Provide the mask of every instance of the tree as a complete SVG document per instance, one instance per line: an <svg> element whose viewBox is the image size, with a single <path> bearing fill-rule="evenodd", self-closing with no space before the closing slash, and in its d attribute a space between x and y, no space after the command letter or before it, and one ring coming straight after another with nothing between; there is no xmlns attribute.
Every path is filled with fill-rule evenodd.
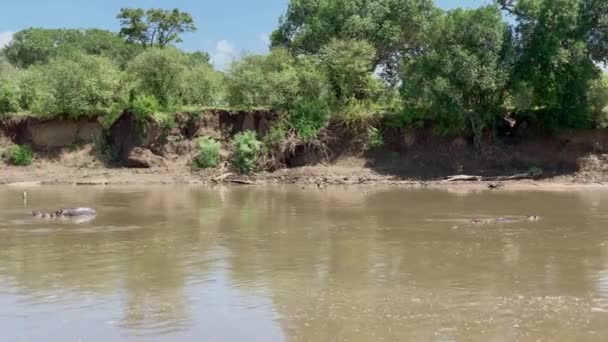
<svg viewBox="0 0 608 342"><path fill-rule="evenodd" d="M63 53L73 53L78 50L87 54L104 55L122 63L131 58L136 52L114 33L106 30L96 29L79 30L75 29L53 29L29 28L15 33L11 42L4 50L7 60L16 66L25 68L38 63L46 63L53 58Z"/></svg>
<svg viewBox="0 0 608 342"><path fill-rule="evenodd" d="M442 131L461 133L473 133L476 143L480 142L482 132L494 123L497 117L502 111L508 77L508 70L505 66L505 40L507 36L507 26L502 20L500 12L496 6L489 6L474 10L465 10L459 9L448 13L435 22L429 48L425 53L409 61L403 71L403 91L405 104L416 111L426 120L432 120Z"/></svg>
<svg viewBox="0 0 608 342"><path fill-rule="evenodd" d="M129 43L139 43L146 47L157 47L162 48L168 45L181 42L180 35L185 32L192 32L197 30L192 17L189 13L182 12L177 9L170 10L152 9L145 10L141 9L122 8L117 16L121 25L120 36L125 38Z"/></svg>
<svg viewBox="0 0 608 342"><path fill-rule="evenodd" d="M588 91L592 80L599 76L599 70L593 61L604 62L606 57L602 52L605 48L602 25L606 25L606 9L605 2L597 2L593 0L500 0L501 7L516 16L517 24L514 28L516 34L515 41L516 63L512 83L515 97L520 89L531 93L527 97L531 99L529 108L520 108L520 113L530 115L548 128L569 127L582 127L590 124ZM590 7L599 11L590 13Z"/></svg>
<svg viewBox="0 0 608 342"><path fill-rule="evenodd" d="M22 99L23 107L38 114L53 115L62 115L71 117L90 116L106 114L112 110L114 105L124 97L124 88L121 81L122 76L116 65L109 59L104 57L88 55L81 53L69 54L51 60L47 65L38 65L30 69L21 82L21 87L27 98Z"/></svg>
<svg viewBox="0 0 608 342"><path fill-rule="evenodd" d="M426 28L432 17L436 16L440 11L434 7L432 0L291 0L285 15L281 17L279 27L271 34L271 44L275 47L279 46L286 47L295 54L316 54L334 38L346 40L350 39L361 40L366 40L372 44L376 51L373 66L381 66L386 78L390 80L403 55L418 53L424 46L424 35Z"/></svg>
<svg viewBox="0 0 608 342"><path fill-rule="evenodd" d="M249 108L258 106L267 107L279 107L283 108L291 103L297 95L298 89L298 79L294 64L294 59L285 49L273 49L269 55L249 55L231 64L226 76L227 90L227 99L230 105L247 107Z"/></svg>
<svg viewBox="0 0 608 342"><path fill-rule="evenodd" d="M322 48L320 55L334 93L339 102L344 103L351 99L361 100L370 99L377 88L372 76L372 72L374 67L374 60L376 55L374 47L366 41L350 40L342 40L332 39L326 46Z"/></svg>
<svg viewBox="0 0 608 342"><path fill-rule="evenodd" d="M221 72L214 70L213 67L207 64L198 64L188 69L184 76L179 88L179 99L181 104L187 105L210 106L216 106L222 104L224 86Z"/></svg>
<svg viewBox="0 0 608 342"><path fill-rule="evenodd" d="M134 58L129 65L127 69L127 73L133 81L135 91L142 94L154 96L164 108L177 100L178 90L183 79L188 62L186 55L176 49L172 48L161 49L159 48L151 48L143 52Z"/></svg>
<svg viewBox="0 0 608 342"><path fill-rule="evenodd" d="M59 35L60 30L51 30L31 28L17 32L13 35L12 40L4 49L4 54L9 62L16 66L24 68L39 62L47 62L53 55L56 48L55 44Z"/></svg>
<svg viewBox="0 0 608 342"><path fill-rule="evenodd" d="M608 2L603 0L584 0L581 7L584 29L586 35L588 46L590 50L592 58L597 62L608 63Z"/></svg>

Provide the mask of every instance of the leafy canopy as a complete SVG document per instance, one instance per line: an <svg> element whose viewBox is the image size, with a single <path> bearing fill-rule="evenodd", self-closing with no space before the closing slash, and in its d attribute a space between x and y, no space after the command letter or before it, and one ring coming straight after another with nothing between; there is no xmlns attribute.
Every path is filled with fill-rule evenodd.
<svg viewBox="0 0 608 342"><path fill-rule="evenodd" d="M4 55L9 62L18 67L25 68L35 64L47 63L53 58L64 53L68 53L76 51L80 51L87 54L107 56L115 60L123 60L130 57L136 53L133 48L126 45L124 41L115 34L109 31L98 29L76 30L78 29L56 29L28 28L14 34L12 40L4 50Z"/></svg>
<svg viewBox="0 0 608 342"><path fill-rule="evenodd" d="M192 32L196 30L193 18L188 12L182 12L177 9L169 10L158 9L122 8L117 16L121 25L120 36L125 38L129 43L139 43L146 47L157 47L161 48L174 43L178 43L182 41L180 35L186 32Z"/></svg>
<svg viewBox="0 0 608 342"><path fill-rule="evenodd" d="M295 54L316 54L333 39L350 40L367 40L376 50L373 66L382 66L388 79L396 67L402 55L416 53L424 44L424 33L431 18L439 11L430 0L290 0L286 14L281 17L279 26L271 35L271 45L286 47Z"/></svg>
<svg viewBox="0 0 608 342"><path fill-rule="evenodd" d="M489 6L472 10L458 9L448 13L435 22L428 51L410 61L404 71L403 76L404 84L403 89L405 102L411 107L422 113L422 118L434 120L444 130L463 132L473 132L478 138L482 130L493 123L503 103L508 77L507 69L504 64L504 44L507 32L507 25L502 21L500 12L496 6Z"/></svg>

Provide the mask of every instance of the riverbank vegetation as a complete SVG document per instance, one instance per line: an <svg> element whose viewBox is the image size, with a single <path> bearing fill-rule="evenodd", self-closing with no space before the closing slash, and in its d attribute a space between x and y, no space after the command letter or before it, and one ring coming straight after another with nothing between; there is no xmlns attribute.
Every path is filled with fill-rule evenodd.
<svg viewBox="0 0 608 342"><path fill-rule="evenodd" d="M183 34L196 30L194 19L187 13L177 10L122 9L117 17L121 25L121 31L29 28L16 33L11 43L2 50L0 60L0 115L24 115L76 118L87 116L101 116L109 123L123 111L130 110L142 117L164 118L171 123L171 113L211 107L226 107L243 109L266 108L280 113L281 119L272 130L269 147L278 140L296 137L300 141L312 141L330 124L371 137L368 146L381 145L378 123L383 117L398 128L428 126L440 133L467 136L480 145L485 137L492 137L501 121L526 122L537 132L552 132L565 128L594 128L608 126L608 79L599 66L608 61L608 4L598 0L498 0L493 4L474 9L441 10L430 0L327 0L311 1L291 0L271 38L271 51L263 55L249 54L235 61L225 70L215 70L207 53L183 51L175 47ZM244 135L236 145L246 148L238 158L240 167L251 170L250 159L260 148Z"/></svg>

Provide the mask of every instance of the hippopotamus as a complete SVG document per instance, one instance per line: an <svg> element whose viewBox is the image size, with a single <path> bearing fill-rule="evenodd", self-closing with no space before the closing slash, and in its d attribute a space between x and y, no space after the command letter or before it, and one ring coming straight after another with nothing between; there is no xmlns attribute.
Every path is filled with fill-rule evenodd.
<svg viewBox="0 0 608 342"><path fill-rule="evenodd" d="M49 218L73 217L92 216L96 215L95 209L84 207L79 208L71 209L61 209L51 213L47 212L42 212L37 210L33 210L32 215L36 217Z"/></svg>
<svg viewBox="0 0 608 342"><path fill-rule="evenodd" d="M535 215L531 215L533 216L521 217L500 217L496 218L486 219L475 218L471 220L471 223L476 224L487 224L498 223L496 224L503 223L513 223L525 221L536 221L540 220L540 217Z"/></svg>

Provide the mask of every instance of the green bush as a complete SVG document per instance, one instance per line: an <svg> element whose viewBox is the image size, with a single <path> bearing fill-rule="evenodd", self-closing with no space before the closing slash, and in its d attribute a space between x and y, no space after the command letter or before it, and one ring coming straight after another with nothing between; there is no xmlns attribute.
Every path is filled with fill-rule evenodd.
<svg viewBox="0 0 608 342"><path fill-rule="evenodd" d="M481 8L469 10L457 9L449 12L432 23L432 29L429 35L429 45L426 52L409 59L401 70L403 79L402 90L403 98L406 108L411 108L416 117L422 116L426 121L432 121L435 129L441 133L471 134L479 146L484 131L492 126L504 109L505 98L509 77L505 59L508 28L496 6L486 6Z"/></svg>
<svg viewBox="0 0 608 342"><path fill-rule="evenodd" d="M173 103L177 102L178 90L183 81L184 76L189 60L185 54L174 48L167 47L162 49L158 48L150 48L140 54L131 61L127 69L128 74L133 83L133 88L138 94L142 94L154 96L163 107L166 108Z"/></svg>
<svg viewBox="0 0 608 342"><path fill-rule="evenodd" d="M144 120L153 117L155 113L160 111L161 107L158 101L155 97L147 95L139 95L134 98L131 106L134 114L136 115L139 120Z"/></svg>
<svg viewBox="0 0 608 342"><path fill-rule="evenodd" d="M298 137L305 141L316 138L320 130L326 126L329 119L330 111L327 103L320 99L304 99L297 102L294 109L290 110L288 116L288 121L292 129L297 133Z"/></svg>
<svg viewBox="0 0 608 342"><path fill-rule="evenodd" d="M346 128L352 131L367 130L379 117L380 109L378 105L371 101L361 101L353 99L339 108L339 109L336 113L336 121L342 124Z"/></svg>
<svg viewBox="0 0 608 342"><path fill-rule="evenodd" d="M31 164L33 159L33 154L32 150L28 147L23 145L14 145L6 149L3 153L3 157L9 164L17 166L26 166Z"/></svg>
<svg viewBox="0 0 608 342"><path fill-rule="evenodd" d="M592 119L592 123L594 127L600 128L604 128L608 127L608 75L604 74L604 75L593 82L590 88L589 95L589 100L591 107Z"/></svg>
<svg viewBox="0 0 608 342"><path fill-rule="evenodd" d="M17 112L20 110L19 100L20 92L18 87L14 83L9 80L5 80L0 77L0 114L3 114Z"/></svg>
<svg viewBox="0 0 608 342"><path fill-rule="evenodd" d="M262 143L257 139L255 131L246 131L236 134L233 142L234 152L233 163L241 173L248 174L256 170L257 161L262 149Z"/></svg>
<svg viewBox="0 0 608 342"><path fill-rule="evenodd" d="M73 118L83 116L104 115L109 113L114 108L114 104L124 97L124 91L121 73L111 60L104 57L94 56L76 53L74 54L67 54L53 60L49 64L32 67L22 81L21 85L27 93L21 98L22 106L39 114L52 115L63 115Z"/></svg>
<svg viewBox="0 0 608 342"><path fill-rule="evenodd" d="M369 127L368 129L367 136L367 140L365 144L365 150L369 150L380 147L384 145L384 142L383 137L381 131L377 129L379 128L373 127Z"/></svg>
<svg viewBox="0 0 608 342"><path fill-rule="evenodd" d="M198 140L198 144L199 152L195 159L192 162L193 167L199 169L208 168L212 168L218 166L220 162L220 143L211 138L207 137L203 137Z"/></svg>
<svg viewBox="0 0 608 342"><path fill-rule="evenodd" d="M180 95L179 99L181 104L193 106L217 106L223 103L224 99L224 85L221 73L215 70L209 65L200 65L189 69L180 85Z"/></svg>
<svg viewBox="0 0 608 342"><path fill-rule="evenodd" d="M336 97L340 103L346 103L352 99L361 100L373 99L378 97L381 90L380 81L374 78L372 74L376 52L374 47L366 41L358 40L342 40L332 39L321 51L320 57L331 84L333 90Z"/></svg>

